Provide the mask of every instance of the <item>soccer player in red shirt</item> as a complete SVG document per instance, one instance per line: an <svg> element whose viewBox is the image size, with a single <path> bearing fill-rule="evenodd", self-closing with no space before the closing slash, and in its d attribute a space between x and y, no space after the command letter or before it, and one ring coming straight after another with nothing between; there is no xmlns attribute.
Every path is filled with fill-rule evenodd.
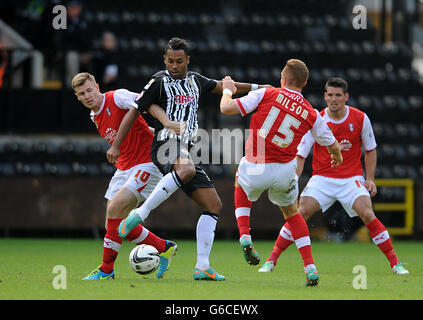
<svg viewBox="0 0 423 320"><path fill-rule="evenodd" d="M365 224L368 229L373 241L385 255L389 262L392 270L397 274L408 274L407 270L402 266L397 257L390 239L389 233L373 212L371 199L377 192L374 177L377 159L375 138L369 118L365 113L345 104L349 97L347 81L340 78L331 78L326 82L324 97L328 107L321 111L321 115L340 144L344 161L340 167L331 167L327 165L329 156L323 148L314 142L313 137L309 134L304 136L298 148L297 159L298 166L296 175L301 176L305 160L313 146L313 173L302 194L299 201L299 211L306 220L321 208L324 213L335 201L339 201L349 215L353 217L358 215ZM272 272L280 254L293 242L291 226L288 221L282 228L270 256L259 272ZM362 147L365 151L364 161L365 171L364 177L361 160Z"/></svg>
<svg viewBox="0 0 423 320"><path fill-rule="evenodd" d="M233 81L227 76L223 81L223 93L220 105L222 114L239 114L243 116L252 113L250 124L250 134L245 147L245 156L241 159L236 176L235 189L235 205L238 210L242 202L244 208L251 207L251 203L257 200L264 191L268 190L269 200L280 208L286 221L290 223L293 237L303 259L307 286L314 286L318 284L319 276L313 261L308 227L305 221L297 209L298 183L296 172L296 155L297 147L303 137L309 130L315 139L329 151L327 165L337 166L342 163L340 148L338 143L317 110L313 108L301 94L302 89L306 85L308 77L308 69L303 61L296 59L290 59L286 64L281 73L281 88L266 88L252 91L247 95L237 99L232 99L232 94L237 91ZM245 211L237 215L237 220L240 233L240 243L248 263L257 264L259 260L251 241L251 236L249 232L249 213Z"/></svg>
<svg viewBox="0 0 423 320"><path fill-rule="evenodd" d="M102 264L82 280L115 279L114 264L122 243L122 239L119 235L117 229L120 223L134 207L146 199L162 176L158 169L152 162L150 155L150 150L152 143L153 135L143 117L138 117L125 140L122 144L120 156L115 164L117 169L111 180L105 196L108 200L106 214L106 234L104 239ZM79 73L72 79L72 87L79 101L86 107L91 110L90 117L95 124L100 135L112 144L122 119L139 95L125 89L113 90L105 93L101 93L94 77L88 73ZM126 239L136 244L144 243L156 247L161 256L157 277L161 277L168 267L169 262L177 247L176 243L158 237L146 228L138 225ZM162 109L152 105L149 111L160 114L164 126L172 130L179 130L180 122L169 121Z"/></svg>

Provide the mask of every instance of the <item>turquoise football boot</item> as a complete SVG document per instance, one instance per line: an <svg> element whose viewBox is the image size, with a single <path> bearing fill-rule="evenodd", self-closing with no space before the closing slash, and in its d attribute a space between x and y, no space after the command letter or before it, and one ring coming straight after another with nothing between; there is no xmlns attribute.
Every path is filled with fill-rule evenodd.
<svg viewBox="0 0 423 320"><path fill-rule="evenodd" d="M251 236L247 235L243 235L240 239L240 243L243 253L244 258L247 262L248 264L252 265L256 265L260 263L260 257L254 247L251 240Z"/></svg>
<svg viewBox="0 0 423 320"><path fill-rule="evenodd" d="M393 272L396 274L405 275L409 274L409 271L408 270L404 268L403 264L406 264L404 263L398 263L398 264L392 267Z"/></svg>
<svg viewBox="0 0 423 320"><path fill-rule="evenodd" d="M157 273L157 278L162 278L168 269L173 256L176 254L177 249L177 245L176 243L172 241L166 240L166 250L161 253L160 252L159 258L160 256L160 264Z"/></svg>
<svg viewBox="0 0 423 320"><path fill-rule="evenodd" d="M119 234L121 238L126 238L131 231L139 224L141 224L145 222L135 213L135 209L134 209L129 213L127 218L122 220L118 228Z"/></svg>
<svg viewBox="0 0 423 320"><path fill-rule="evenodd" d="M113 269L111 273L106 273L101 270L100 267L100 266L95 269L87 276L82 279L83 280L106 280L113 279L115 278L115 274Z"/></svg>
<svg viewBox="0 0 423 320"><path fill-rule="evenodd" d="M268 273L274 271L275 266L274 261L271 260L267 260L263 265L258 271L258 272L263 273Z"/></svg>
<svg viewBox="0 0 423 320"><path fill-rule="evenodd" d="M319 282L319 275L318 271L314 268L311 268L311 269L305 272L306 278L305 286L317 286Z"/></svg>
<svg viewBox="0 0 423 320"><path fill-rule="evenodd" d="M224 276L217 273L213 268L209 267L208 269L204 269L204 270L197 268L195 268L193 272L193 276L194 280L203 280L220 281L224 281L225 279L225 277Z"/></svg>

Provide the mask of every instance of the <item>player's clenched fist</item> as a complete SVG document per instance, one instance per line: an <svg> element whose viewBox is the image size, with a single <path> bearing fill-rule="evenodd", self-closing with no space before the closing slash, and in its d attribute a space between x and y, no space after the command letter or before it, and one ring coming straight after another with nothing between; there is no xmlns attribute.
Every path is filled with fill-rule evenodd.
<svg viewBox="0 0 423 320"><path fill-rule="evenodd" d="M235 83L231 78L230 76L224 76L226 77L222 79L222 84L223 90L225 89L229 89L232 93L232 94L236 93L237 89L235 85Z"/></svg>
<svg viewBox="0 0 423 320"><path fill-rule="evenodd" d="M109 163L114 164L116 163L118 158L119 158L120 154L120 150L112 145L106 153L106 157Z"/></svg>
<svg viewBox="0 0 423 320"><path fill-rule="evenodd" d="M339 154L335 155L336 154L331 154L331 167L336 167L342 164L343 160L343 158L340 152Z"/></svg>

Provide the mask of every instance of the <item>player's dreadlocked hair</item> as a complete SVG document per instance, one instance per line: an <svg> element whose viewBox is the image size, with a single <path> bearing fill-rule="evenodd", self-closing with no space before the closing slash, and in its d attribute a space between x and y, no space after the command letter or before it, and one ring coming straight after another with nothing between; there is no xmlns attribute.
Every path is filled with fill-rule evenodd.
<svg viewBox="0 0 423 320"><path fill-rule="evenodd" d="M331 87L342 88L344 94L348 92L348 85L347 81L341 78L337 77L333 77L328 79L325 85L325 92L327 91L327 87Z"/></svg>
<svg viewBox="0 0 423 320"><path fill-rule="evenodd" d="M172 37L174 38L170 39L167 45L164 50L164 53L165 55L168 50L184 50L184 51L188 56L189 54L189 46L187 41L183 39L176 37Z"/></svg>

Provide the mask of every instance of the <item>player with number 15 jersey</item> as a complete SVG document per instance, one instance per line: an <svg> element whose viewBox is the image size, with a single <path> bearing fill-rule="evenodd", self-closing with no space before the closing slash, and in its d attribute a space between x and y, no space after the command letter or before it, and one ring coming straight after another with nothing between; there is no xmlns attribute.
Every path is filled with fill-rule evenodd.
<svg viewBox="0 0 423 320"><path fill-rule="evenodd" d="M291 222L294 226L296 243L303 259L306 275L306 284L312 286L318 285L318 274L312 258L308 228L302 216L298 214L296 203L298 192L298 179L296 173L296 159L297 147L303 137L309 130L318 143L326 147L331 154L331 158L327 165L337 166L342 163L342 158L339 145L327 125L319 114L300 93L306 84L308 76L308 69L303 61L296 59L290 59L281 73L281 88L265 88L254 91L241 98L232 99L232 94L237 92L232 79L226 77L223 81L224 92L220 103L221 112L228 115L233 114L240 114L244 116L252 112L250 124L250 134L245 147L245 156L241 159L236 176L235 187L235 211L240 237L240 242L246 261L250 264L255 265L259 263L260 259L252 244L249 225L250 210L253 202L257 200L264 191L268 190L269 200L280 208L286 220Z"/></svg>
<svg viewBox="0 0 423 320"><path fill-rule="evenodd" d="M334 138L329 129L318 113L300 93L286 88L264 88L255 91L251 91L247 96L235 99L239 108L240 112L243 116L253 112L250 124L250 135L246 145L246 160L255 163L267 163L271 162L284 163L289 162L295 158L298 145L305 134L310 130L312 134L322 146L330 145L334 142Z"/></svg>
<svg viewBox="0 0 423 320"><path fill-rule="evenodd" d="M329 146L335 142L335 138L320 115L299 92L285 88L268 88L252 91L244 97L235 99L240 112L244 116L252 112L250 124L250 135L245 146L245 156L240 163L237 175L238 181L251 201L256 201L270 181L274 181L269 190L269 199L278 206L286 206L294 202L298 195L297 180L295 172L297 147L303 137L309 130L317 142L323 146ZM273 167L269 164L274 163L281 169L265 169ZM258 165L264 163L268 166Z"/></svg>

